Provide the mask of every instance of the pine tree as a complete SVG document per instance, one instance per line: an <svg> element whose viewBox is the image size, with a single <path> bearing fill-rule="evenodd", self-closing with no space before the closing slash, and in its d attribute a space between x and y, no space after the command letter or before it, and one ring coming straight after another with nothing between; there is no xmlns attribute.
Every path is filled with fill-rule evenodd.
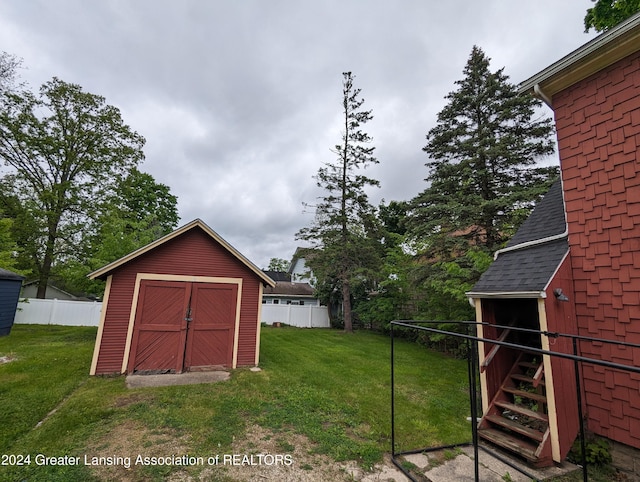
<svg viewBox="0 0 640 482"><path fill-rule="evenodd" d="M534 201L546 191L553 178L557 176L557 169L536 167L537 160L554 152L552 138L553 128L551 118L537 119L534 112L540 103L532 97L519 95L516 86L510 83L502 68L492 73L489 68L490 60L479 47L475 46L463 71L464 79L455 82L458 88L446 96L449 102L438 115L437 125L427 133L428 144L422 149L429 155L427 180L429 187L414 199L410 224L413 235L423 241L428 251L438 259L463 252L470 246L483 247L490 251L498 249L512 234L528 213Z"/></svg>
<svg viewBox="0 0 640 482"><path fill-rule="evenodd" d="M343 75L343 115L344 123L341 143L335 146L336 160L320 168L315 178L318 186L326 192L317 205L315 218L310 226L302 229L296 235L297 239L308 241L318 248L307 261L320 285L324 286L327 292L341 291L344 327L346 332L352 332L352 314L351 303L353 283L363 278L363 274L375 260L375 244L369 236L375 225L374 209L370 204L365 190L366 186L379 186L379 182L360 173L361 169L378 162L373 153L375 148L368 145L373 139L360 128L373 118L371 111L361 109L365 99L360 98L360 89L353 87L354 75L346 71Z"/></svg>

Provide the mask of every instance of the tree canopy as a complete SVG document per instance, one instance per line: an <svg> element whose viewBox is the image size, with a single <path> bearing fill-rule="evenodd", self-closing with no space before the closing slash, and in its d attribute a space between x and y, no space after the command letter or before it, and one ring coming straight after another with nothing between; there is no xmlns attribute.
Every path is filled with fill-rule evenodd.
<svg viewBox="0 0 640 482"><path fill-rule="evenodd" d="M593 28L598 32L602 32L606 31L638 12L640 12L640 0L592 0L595 4L593 7L588 9L584 19L585 33Z"/></svg>
<svg viewBox="0 0 640 482"><path fill-rule="evenodd" d="M39 280L38 296L43 298L52 267L56 261L62 261L74 254L83 236L97 214L96 210L143 158L144 138L124 124L118 109L106 103L103 97L86 92L78 85L54 78L41 86L38 96L28 91L5 92L0 113L0 157L11 170L2 177L2 191L0 195L5 209L10 206L15 217L21 217L29 230L22 226L25 236L22 247L32 263L33 271Z"/></svg>
<svg viewBox="0 0 640 482"><path fill-rule="evenodd" d="M268 271L283 272L287 272L290 266L290 262L284 259L273 257L275 258L271 258L268 267L266 268Z"/></svg>
<svg viewBox="0 0 640 482"><path fill-rule="evenodd" d="M492 252L502 247L528 215L534 204L546 191L557 174L557 167L540 167L538 161L554 152L552 119L538 117L539 102L532 97L521 95L502 70L490 70L490 60L479 47L474 46L463 72L463 78L455 82L457 88L446 96L448 102L438 115L436 126L427 132L427 145L422 149L428 156L427 188L411 201L406 222L409 240L418 260L413 273L414 289L423 293L417 307L422 318L436 320L473 318L465 294L489 265Z"/></svg>
<svg viewBox="0 0 640 482"><path fill-rule="evenodd" d="M101 295L103 288L103 282L96 280L89 280L85 275L136 250L173 231L178 224L177 198L171 194L168 186L156 182L151 175L132 168L126 177L96 210L100 212L94 223L94 227L78 248L78 256L67 260L58 267L58 271L69 290L93 294L97 296Z"/></svg>
<svg viewBox="0 0 640 482"><path fill-rule="evenodd" d="M22 65L22 60L6 52L2 51L0 54L0 95L17 87L18 69Z"/></svg>
<svg viewBox="0 0 640 482"><path fill-rule="evenodd" d="M480 246L494 252L509 238L528 213L534 201L545 192L558 169L537 167L537 161L554 152L552 120L548 118L535 118L539 102L532 97L520 95L515 85L510 83L502 68L492 73L489 67L490 60L479 47L474 46L463 72L464 78L455 82L458 88L446 96L449 102L438 114L437 123L427 134L428 143L423 149L428 155L428 187L413 200L410 224L413 236L429 244L433 255L439 255L461 242L467 246Z"/></svg>

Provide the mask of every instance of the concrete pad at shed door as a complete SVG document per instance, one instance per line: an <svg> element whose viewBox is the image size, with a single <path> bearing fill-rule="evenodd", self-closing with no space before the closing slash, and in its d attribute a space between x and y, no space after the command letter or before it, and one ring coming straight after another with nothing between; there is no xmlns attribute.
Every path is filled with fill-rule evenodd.
<svg viewBox="0 0 640 482"><path fill-rule="evenodd" d="M128 375L126 378L126 384L127 388L155 387L183 385L211 383L225 381L230 378L230 373L226 371L210 371L208 372L191 372L179 374L138 375Z"/></svg>

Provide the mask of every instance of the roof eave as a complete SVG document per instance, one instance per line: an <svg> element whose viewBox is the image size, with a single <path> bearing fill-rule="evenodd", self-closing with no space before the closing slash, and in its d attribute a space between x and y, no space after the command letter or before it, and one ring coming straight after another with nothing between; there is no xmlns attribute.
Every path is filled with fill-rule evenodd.
<svg viewBox="0 0 640 482"><path fill-rule="evenodd" d="M268 276L220 236L204 222L198 218L168 234L118 259L87 275L91 279L105 279L112 271L158 246L167 242L177 237L196 226L202 229L252 271L267 285L274 287L276 283Z"/></svg>
<svg viewBox="0 0 640 482"><path fill-rule="evenodd" d="M476 299L495 298L546 298L546 291L511 291L489 292L477 292L471 291L465 293L468 298Z"/></svg>
<svg viewBox="0 0 640 482"><path fill-rule="evenodd" d="M555 94L631 54L640 50L640 13L638 13L609 30L601 34L540 72L534 75L520 84L519 89L520 93L533 93L536 84L550 98Z"/></svg>

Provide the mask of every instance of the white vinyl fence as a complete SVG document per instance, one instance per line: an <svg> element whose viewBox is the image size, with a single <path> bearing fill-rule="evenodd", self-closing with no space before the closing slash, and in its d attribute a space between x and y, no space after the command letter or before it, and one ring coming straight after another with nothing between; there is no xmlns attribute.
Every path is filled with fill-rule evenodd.
<svg viewBox="0 0 640 482"><path fill-rule="evenodd" d="M262 307L261 321L269 325L278 322L297 327L312 328L329 328L330 324L328 314L328 310L326 306L295 305L263 304Z"/></svg>
<svg viewBox="0 0 640 482"><path fill-rule="evenodd" d="M19 301L15 319L15 324L46 324L80 326L98 326L99 324L102 302L75 301L51 299L38 299L30 298L25 301Z"/></svg>
<svg viewBox="0 0 640 482"><path fill-rule="evenodd" d="M80 326L98 326L100 318L102 303L51 299L37 299L31 298L26 301L19 301L14 323L21 324L46 324ZM291 305L281 305L263 304L261 322L271 325L278 322L297 327L312 328L330 328L327 306Z"/></svg>

